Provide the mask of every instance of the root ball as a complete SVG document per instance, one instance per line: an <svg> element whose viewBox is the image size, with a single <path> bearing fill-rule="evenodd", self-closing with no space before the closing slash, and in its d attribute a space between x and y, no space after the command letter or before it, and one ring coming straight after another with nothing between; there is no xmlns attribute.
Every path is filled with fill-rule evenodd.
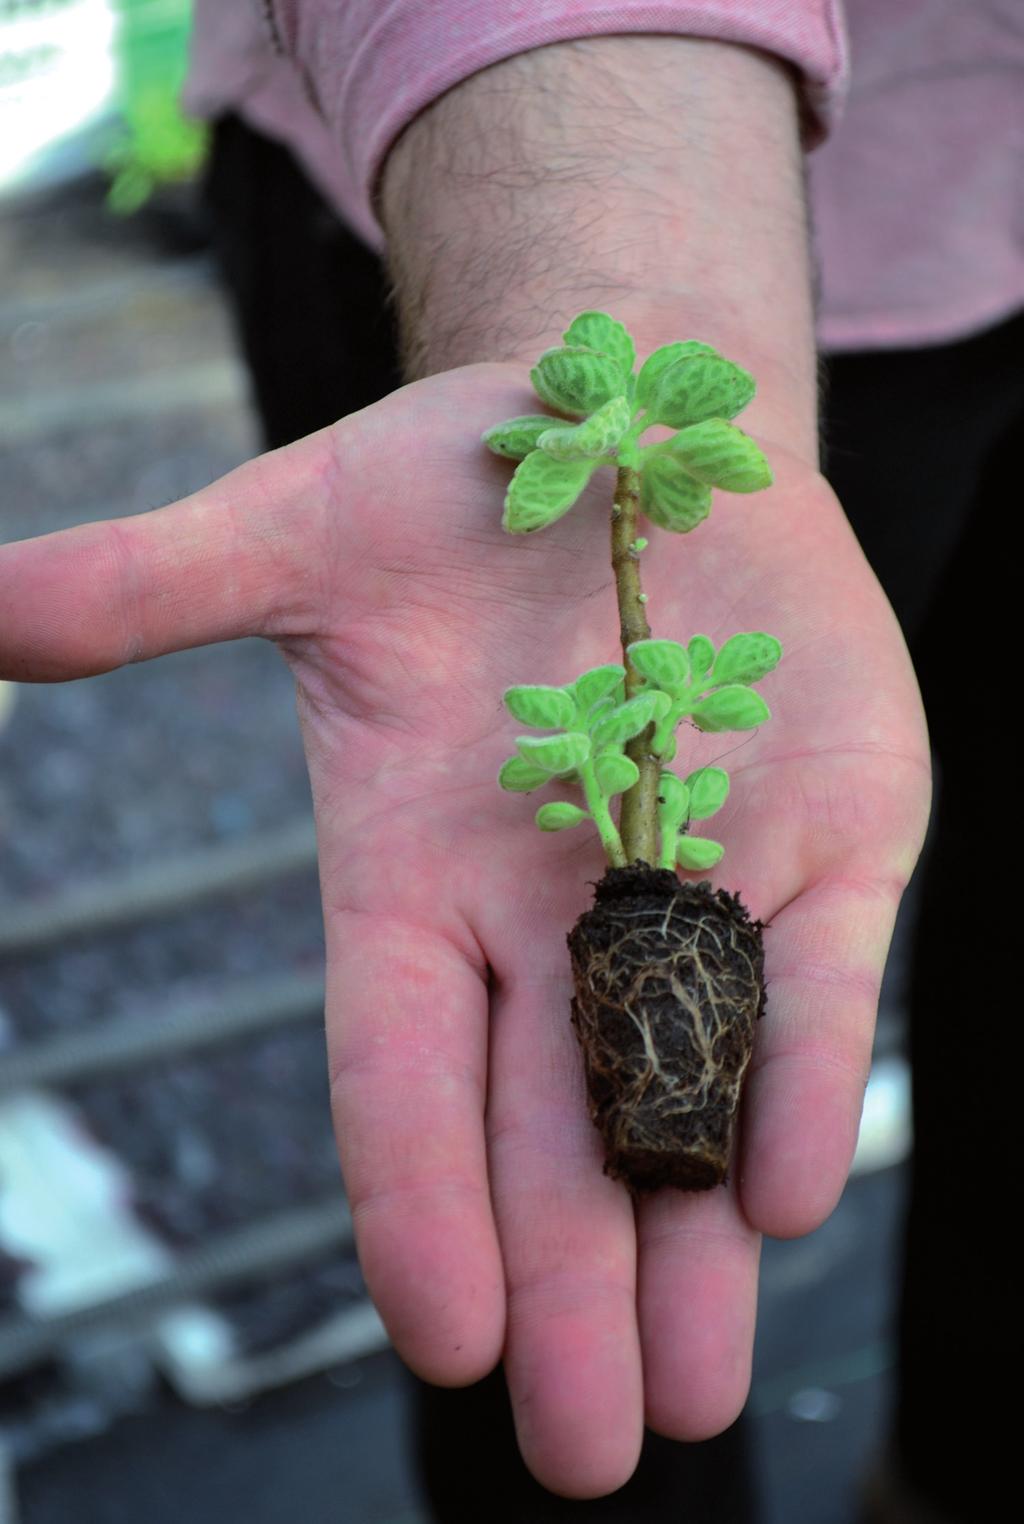
<svg viewBox="0 0 1024 1524"><path fill-rule="evenodd" d="M751 1055L755 1025L764 1005L762 924L751 919L739 898L705 883L683 882L670 870L651 868L643 862L609 869L596 888L594 906L580 917L568 938L575 988L571 1017L584 1057L590 1112L606 1146L606 1172L640 1194L668 1184L684 1190L705 1190L725 1181L743 1077Z"/></svg>

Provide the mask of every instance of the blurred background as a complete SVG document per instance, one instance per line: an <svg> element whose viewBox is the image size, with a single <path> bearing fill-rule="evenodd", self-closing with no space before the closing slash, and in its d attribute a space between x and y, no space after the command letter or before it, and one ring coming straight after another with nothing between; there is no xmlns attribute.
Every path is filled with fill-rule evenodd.
<svg viewBox="0 0 1024 1524"><path fill-rule="evenodd" d="M409 1384L366 1297L353 1251L332 1140L322 1050L323 947L309 796L287 670L269 645L240 641L63 687L0 688L0 1524L304 1519L309 1524L428 1524L431 1514L416 1471ZM0 0L0 537L9 540L162 505L214 479L260 449L259 430L200 200L207 132L178 111L189 24L188 0ZM903 1039L901 930L890 965L855 1174L835 1215L806 1241L766 1245L754 1385L748 1411L763 1524L849 1524L858 1517L861 1481L885 1440L891 1358L890 1325L909 1134Z"/></svg>

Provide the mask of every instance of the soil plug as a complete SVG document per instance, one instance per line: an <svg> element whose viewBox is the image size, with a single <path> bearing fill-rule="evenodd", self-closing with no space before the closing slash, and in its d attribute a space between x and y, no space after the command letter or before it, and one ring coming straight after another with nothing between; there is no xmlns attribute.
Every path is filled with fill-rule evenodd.
<svg viewBox="0 0 1024 1524"><path fill-rule="evenodd" d="M761 632L736 633L718 648L702 633L683 642L651 637L641 580L642 561L657 550L638 531L638 518L671 533L689 533L709 515L713 488L745 494L771 485L772 474L757 444L731 422L755 395L754 378L701 341L674 342L653 351L636 374L635 343L622 323L601 312L584 312L568 326L563 345L545 351L530 374L539 399L562 417L536 413L508 420L484 434L489 449L518 463L505 500L503 527L513 534L538 531L570 511L596 470L610 466L617 470L611 517L611 560L616 582L623 662L591 668L563 686L534 684L509 688L503 700L514 718L542 735L520 735L497 780L504 789L527 793L553 782L578 788L583 802L547 801L535 813L541 831L559 831L592 822L610 865L568 938L575 989L571 1016L584 1058L590 1113L605 1142L606 1172L641 1193L669 1184L685 1190L707 1190L725 1180L741 1089L764 999L762 929L734 894L678 875L707 872L723 858L723 845L690 830L722 808L730 780L720 766L699 767L683 777L674 769L677 728L685 721L704 732L753 731L769 718L768 707L752 685L778 665L780 642ZM654 424L674 429L670 438L644 445L640 438Z"/></svg>

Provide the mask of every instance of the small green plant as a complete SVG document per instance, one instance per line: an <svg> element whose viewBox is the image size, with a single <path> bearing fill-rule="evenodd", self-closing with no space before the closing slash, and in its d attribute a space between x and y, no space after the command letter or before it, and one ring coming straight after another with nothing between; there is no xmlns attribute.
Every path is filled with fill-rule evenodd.
<svg viewBox="0 0 1024 1524"><path fill-rule="evenodd" d="M205 125L183 115L178 99L186 71L192 7L191 0L117 0L116 50L119 118L107 139L101 162L111 181L107 199L108 207L118 215L129 215L140 209L161 186L189 182L200 172L210 136Z"/></svg>
<svg viewBox="0 0 1024 1524"><path fill-rule="evenodd" d="M503 526L512 533L536 532L571 510L595 472L611 465L618 473L612 516L612 558L624 631L624 664L593 668L565 686L527 685L509 688L503 700L516 720L552 735L516 739L517 754L502 766L498 783L507 790L528 792L554 780L580 785L586 807L554 802L541 805L535 821L543 831L557 831L592 821L612 866L643 860L654 866L704 872L720 860L722 844L688 835L687 826L715 814L728 796L729 778L721 768L703 768L682 779L668 767L676 755L676 731L684 720L704 731L750 731L769 719L768 706L752 686L778 664L782 648L774 637L759 632L734 634L717 651L708 636L695 635L686 643L650 638L639 561L650 541L637 535L638 513L669 532L688 533L709 515L713 488L746 494L770 485L772 474L757 444L730 421L754 397L754 378L703 342L670 343L654 351L636 375L634 342L623 325L602 312L577 316L564 335L565 345L542 354L530 377L542 401L583 421L570 426L543 414L514 418L487 431L483 440L492 451L519 462L505 500ZM641 436L658 423L678 430L668 440L644 445ZM611 815L615 795L622 795L621 830Z"/></svg>
<svg viewBox="0 0 1024 1524"><path fill-rule="evenodd" d="M622 322L592 310L573 319L560 346L544 352L530 374L538 398L564 418L539 413L508 419L483 435L488 449L518 463L505 497L503 527L511 533L533 533L553 523L573 507L597 470L616 470L611 516L611 559L616 583L623 661L591 668L563 686L527 683L506 690L503 702L518 722L547 734L519 736L497 779L502 789L526 793L553 782L578 787L583 802L547 801L535 813L541 831L559 831L592 822L610 864L590 909L569 935L575 987L571 1016L583 1051L592 1116L604 1137L607 1171L640 1192L666 1184L703 1190L725 1179L739 1094L764 996L762 930L734 895L678 879L676 869L705 872L723 858L723 844L689 831L723 806L731 786L725 769L707 765L682 776L671 768L683 721L704 732L753 731L769 718L768 706L754 687L781 659L779 640L762 632L735 633L718 648L703 633L682 641L652 637L639 568L650 541L638 533L639 516L670 533L690 533L710 514L713 489L749 494L772 484L771 470L756 443L731 421L755 396L754 378L702 341L680 341L657 348L636 372L635 344ZM656 424L675 430L669 438L644 444L643 435Z"/></svg>

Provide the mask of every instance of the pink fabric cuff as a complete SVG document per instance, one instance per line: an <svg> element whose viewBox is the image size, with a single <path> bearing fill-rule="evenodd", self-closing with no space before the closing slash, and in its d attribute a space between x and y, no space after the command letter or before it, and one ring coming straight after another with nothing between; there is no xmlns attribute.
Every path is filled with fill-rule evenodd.
<svg viewBox="0 0 1024 1524"><path fill-rule="evenodd" d="M842 101L847 81L847 48L840 0L630 0L527 0L521 4L501 0L274 0L263 7L283 50L299 66L342 155L336 190L352 226L371 244L380 247L382 235L373 210L373 195L386 154L404 127L423 109L456 84L497 61L552 43L599 35L660 33L710 38L754 47L777 55L795 65L802 83L806 142L812 148L828 133Z"/></svg>

